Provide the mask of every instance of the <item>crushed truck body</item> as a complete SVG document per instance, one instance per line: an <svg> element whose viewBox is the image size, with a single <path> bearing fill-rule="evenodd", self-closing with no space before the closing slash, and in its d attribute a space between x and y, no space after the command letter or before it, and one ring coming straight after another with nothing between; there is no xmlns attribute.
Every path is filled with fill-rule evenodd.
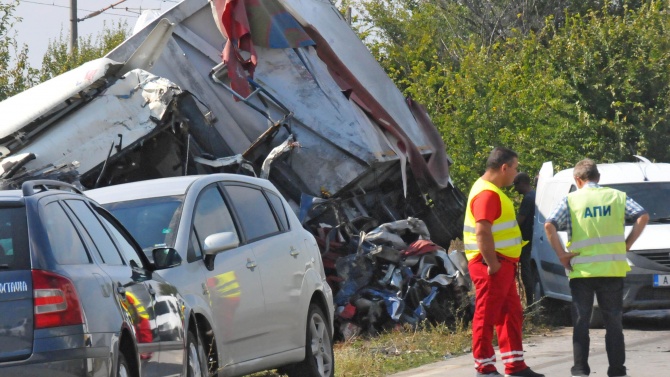
<svg viewBox="0 0 670 377"><path fill-rule="evenodd" d="M86 189L139 180L181 175L229 172L267 177L279 188L307 228L320 238L322 250L330 255L363 257L390 278L374 280L402 301L419 271L408 274L413 265L404 262L407 248L418 239L441 245L430 250L431 264L439 266L440 273L426 273L423 280L429 281L439 274L449 277L430 281L426 287L455 285L468 288L467 273L459 257L445 253L451 241L461 236L465 198L449 179L450 160L439 134L421 105L403 96L337 10L327 0L283 0L273 1L185 0L137 29L135 34L103 58L95 60L0 103L0 186L15 189L28 179L48 178L72 182ZM375 229L412 218L421 220L427 231L421 235L409 232L402 244L372 238ZM421 320L421 302L432 292L424 286L412 309ZM348 280L333 269L333 283L338 291ZM389 312L393 322L408 317ZM366 300L384 301L384 292ZM340 311L353 302L346 296ZM393 267L388 265L389 248Z"/></svg>

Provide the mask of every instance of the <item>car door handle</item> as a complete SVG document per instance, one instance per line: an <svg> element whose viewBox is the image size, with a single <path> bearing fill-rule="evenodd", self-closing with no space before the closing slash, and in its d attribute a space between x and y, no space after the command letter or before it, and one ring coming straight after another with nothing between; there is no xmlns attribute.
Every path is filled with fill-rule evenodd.
<svg viewBox="0 0 670 377"><path fill-rule="evenodd" d="M298 256L300 253L300 251L294 247L292 245L290 248L290 255L294 257Z"/></svg>
<svg viewBox="0 0 670 377"><path fill-rule="evenodd" d="M251 270L253 271L253 269L257 267L257 265L254 260L253 262L251 259L247 259L247 262L246 267Z"/></svg>

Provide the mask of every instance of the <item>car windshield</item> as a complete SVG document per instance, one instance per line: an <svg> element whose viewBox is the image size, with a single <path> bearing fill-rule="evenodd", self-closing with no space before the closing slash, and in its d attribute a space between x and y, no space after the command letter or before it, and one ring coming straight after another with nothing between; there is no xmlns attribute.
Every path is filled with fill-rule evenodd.
<svg viewBox="0 0 670 377"><path fill-rule="evenodd" d="M615 184L605 186L625 192L630 197L643 207L649 214L650 218L650 222L663 222L670 223L670 200L667 199L670 197L670 182L641 182L639 183Z"/></svg>
<svg viewBox="0 0 670 377"><path fill-rule="evenodd" d="M183 200L183 196L170 196L166 197L152 198L105 204L104 207L114 215L128 230L137 241L145 252L149 252L156 247L171 247L177 230L176 228L178 224L181 204Z"/></svg>

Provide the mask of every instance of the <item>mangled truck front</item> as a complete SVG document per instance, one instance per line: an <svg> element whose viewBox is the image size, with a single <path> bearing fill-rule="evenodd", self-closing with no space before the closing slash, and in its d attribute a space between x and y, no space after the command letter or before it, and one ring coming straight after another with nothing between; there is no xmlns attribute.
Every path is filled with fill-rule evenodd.
<svg viewBox="0 0 670 377"><path fill-rule="evenodd" d="M319 236L324 255L367 255L375 273L386 275L366 282L366 289L381 281L385 293L368 293L368 301L386 300L388 288L400 302L408 295L409 281L429 280L445 274L444 287L453 281L468 286L453 274L467 275L457 257L449 258L445 251L452 240L461 236L465 197L449 180L449 160L442 139L421 105L403 96L332 4L324 0L229 1L185 0L147 24L108 55L0 103L1 112L8 115L0 127L0 177L4 188L19 187L24 180L47 177L73 182L85 189L139 180L180 175L231 172L265 176L280 189L306 227ZM412 218L421 219L431 238L408 232L403 246L370 241L375 229ZM442 246L428 252L433 271L418 279L407 273L416 266L400 262L413 242L423 240ZM389 311L393 322L405 318L421 318L420 303L433 292L431 281L413 300L418 316L397 316ZM347 281L333 264L333 285L339 290ZM396 260L391 268L385 259L390 247Z"/></svg>

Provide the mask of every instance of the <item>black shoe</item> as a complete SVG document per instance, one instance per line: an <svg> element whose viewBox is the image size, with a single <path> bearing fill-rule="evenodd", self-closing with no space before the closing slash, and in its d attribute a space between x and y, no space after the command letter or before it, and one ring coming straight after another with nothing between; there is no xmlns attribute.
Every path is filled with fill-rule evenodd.
<svg viewBox="0 0 670 377"><path fill-rule="evenodd" d="M494 371L494 372L485 373L481 373L477 372L475 373L475 377L480 377L497 376L503 376L498 371Z"/></svg>
<svg viewBox="0 0 670 377"><path fill-rule="evenodd" d="M505 377L545 377L545 375L544 374L540 374L533 371L528 367L527 368L520 371L516 372L513 374L506 374Z"/></svg>

